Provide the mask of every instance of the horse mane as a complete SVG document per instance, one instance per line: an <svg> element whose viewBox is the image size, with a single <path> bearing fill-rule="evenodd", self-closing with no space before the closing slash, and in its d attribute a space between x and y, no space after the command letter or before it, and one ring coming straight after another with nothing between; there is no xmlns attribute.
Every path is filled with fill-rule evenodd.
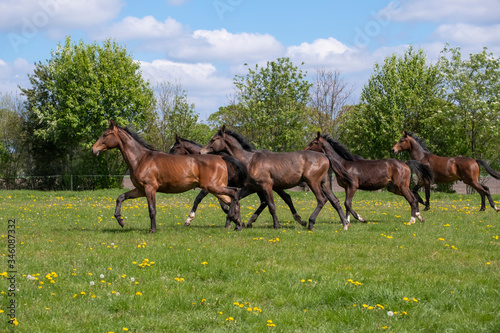
<svg viewBox="0 0 500 333"><path fill-rule="evenodd" d="M324 138L340 156L342 159L350 161L362 160L363 159L361 156L353 154L342 144L339 142L333 139L331 136L327 135L322 135L322 138Z"/></svg>
<svg viewBox="0 0 500 333"><path fill-rule="evenodd" d="M244 150L252 152L252 151L256 151L255 150L254 146L250 143L240 134L231 130L227 130L226 128L225 133L231 136L237 140ZM222 135L222 133L220 129L218 132L218 135Z"/></svg>
<svg viewBox="0 0 500 333"><path fill-rule="evenodd" d="M179 137L180 140L196 145L196 146L201 148L204 147L200 144L192 140L187 139Z"/></svg>
<svg viewBox="0 0 500 333"><path fill-rule="evenodd" d="M145 141L145 139L138 133L133 130L128 126L126 127L122 127L118 125L115 124L115 126L126 132L129 135L140 144L144 147L150 150L155 151L159 151L152 146L152 145Z"/></svg>
<svg viewBox="0 0 500 333"><path fill-rule="evenodd" d="M419 137L415 134L412 132L406 132L406 134L415 140L423 149L425 151L429 153L431 153L430 152L423 139Z"/></svg>

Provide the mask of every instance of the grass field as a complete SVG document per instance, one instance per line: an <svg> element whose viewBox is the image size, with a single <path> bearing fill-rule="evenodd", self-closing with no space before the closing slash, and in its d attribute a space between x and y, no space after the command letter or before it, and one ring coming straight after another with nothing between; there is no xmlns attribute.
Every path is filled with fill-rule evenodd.
<svg viewBox="0 0 500 333"><path fill-rule="evenodd" d="M282 201L277 200L278 214L282 228L274 230L269 212L265 211L252 228L237 232L223 228L225 218L213 197L209 196L201 205L191 227L182 226L197 192L193 191L179 195L158 195L157 234L148 234L149 220L146 199L125 201L122 211L126 225L122 230L113 217L115 200L123 189L91 192L0 191L0 253L3 257L0 267L0 331L31 332L393 332L500 332L500 215L490 208L479 213L479 195L432 194L430 211L422 213L427 222L409 225L409 206L402 198L385 192L358 192L354 198L354 207L369 223L353 222L349 231L343 231L338 216L331 206L326 206L318 217L315 232L310 232L296 223ZM306 220L316 206L312 193L290 192L299 213ZM243 221L247 221L258 204L256 196L241 200ZM11 313L15 314L17 326L9 323ZM338 193L342 202L345 194ZM499 195L493 198L500 203Z"/></svg>

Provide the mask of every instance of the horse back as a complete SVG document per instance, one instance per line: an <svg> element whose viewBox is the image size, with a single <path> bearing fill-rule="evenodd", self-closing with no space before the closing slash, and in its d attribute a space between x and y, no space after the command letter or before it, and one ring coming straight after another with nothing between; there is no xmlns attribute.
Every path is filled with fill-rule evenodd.
<svg viewBox="0 0 500 333"><path fill-rule="evenodd" d="M314 176L320 175L320 177L324 177L327 173L329 166L329 162L324 154L312 151L301 151L277 153L264 150L262 151L257 151L253 156L248 166L248 173L251 180L258 184L271 182L275 187L284 188L289 188L295 186L308 179Z"/></svg>
<svg viewBox="0 0 500 333"><path fill-rule="evenodd" d="M434 175L434 181L440 183L438 182L446 183L458 180L477 178L479 174L479 166L475 159L461 156L451 157L445 157L429 154L420 161L424 164L429 165Z"/></svg>

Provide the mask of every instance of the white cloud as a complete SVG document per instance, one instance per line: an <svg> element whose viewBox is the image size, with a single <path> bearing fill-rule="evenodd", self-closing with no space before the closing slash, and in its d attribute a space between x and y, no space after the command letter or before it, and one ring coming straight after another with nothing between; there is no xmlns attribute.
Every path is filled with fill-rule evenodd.
<svg viewBox="0 0 500 333"><path fill-rule="evenodd" d="M7 93L9 92L14 93L20 93L18 86L19 85L24 88L29 88L29 81L26 73L33 73L34 65L30 64L26 59L18 58L12 62L5 61L0 58L0 92Z"/></svg>
<svg viewBox="0 0 500 333"><path fill-rule="evenodd" d="M61 0L42 0L38 1L28 0L18 0L14 1L4 1L0 2L0 31L5 31L17 33L28 34L35 33L41 30L58 28L63 29L79 28L90 27L107 21L116 17L119 13L124 4L124 0L89 0L83 1Z"/></svg>
<svg viewBox="0 0 500 333"><path fill-rule="evenodd" d="M167 0L167 3L173 6L180 6L188 2L190 0Z"/></svg>
<svg viewBox="0 0 500 333"><path fill-rule="evenodd" d="M169 17L163 22L158 21L152 16L146 16L142 18L127 16L123 20L112 25L101 29L92 36L97 39L106 39L111 37L122 41L139 40L162 39L176 37L182 35L183 31L182 24Z"/></svg>
<svg viewBox="0 0 500 333"><path fill-rule="evenodd" d="M480 23L497 22L500 18L500 2L496 0L415 0L413 1L404 1L398 2L401 6L401 10L393 18L398 21L405 21L456 22L473 22Z"/></svg>
<svg viewBox="0 0 500 333"><path fill-rule="evenodd" d="M488 26L475 26L467 24L448 24L437 27L433 37L450 42L467 45L483 45L500 44L500 24Z"/></svg>

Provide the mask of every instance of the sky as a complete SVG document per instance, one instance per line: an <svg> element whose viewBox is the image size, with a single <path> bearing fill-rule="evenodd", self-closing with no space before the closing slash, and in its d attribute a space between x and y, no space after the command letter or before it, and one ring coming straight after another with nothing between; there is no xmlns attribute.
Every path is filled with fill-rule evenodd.
<svg viewBox="0 0 500 333"><path fill-rule="evenodd" d="M29 88L28 74L33 74L34 64L51 59L51 51L69 35L73 41L100 42L112 38L127 49L141 65L143 77L154 86L161 82L180 83L203 121L221 106L228 105L230 96L234 93L233 77L248 74L248 66L262 65L281 57L289 57L294 64L307 73L307 78L311 81L318 68L340 71L346 84L353 87L352 103L358 102L361 90L371 75L375 63L382 63L384 58L393 54L402 54L411 46L425 50L429 63L434 63L447 43L452 47L460 47L463 56L481 52L484 46L496 56L500 57L500 0L355 0L351 1L213 0L0 0L0 93L19 93L18 86Z"/></svg>

